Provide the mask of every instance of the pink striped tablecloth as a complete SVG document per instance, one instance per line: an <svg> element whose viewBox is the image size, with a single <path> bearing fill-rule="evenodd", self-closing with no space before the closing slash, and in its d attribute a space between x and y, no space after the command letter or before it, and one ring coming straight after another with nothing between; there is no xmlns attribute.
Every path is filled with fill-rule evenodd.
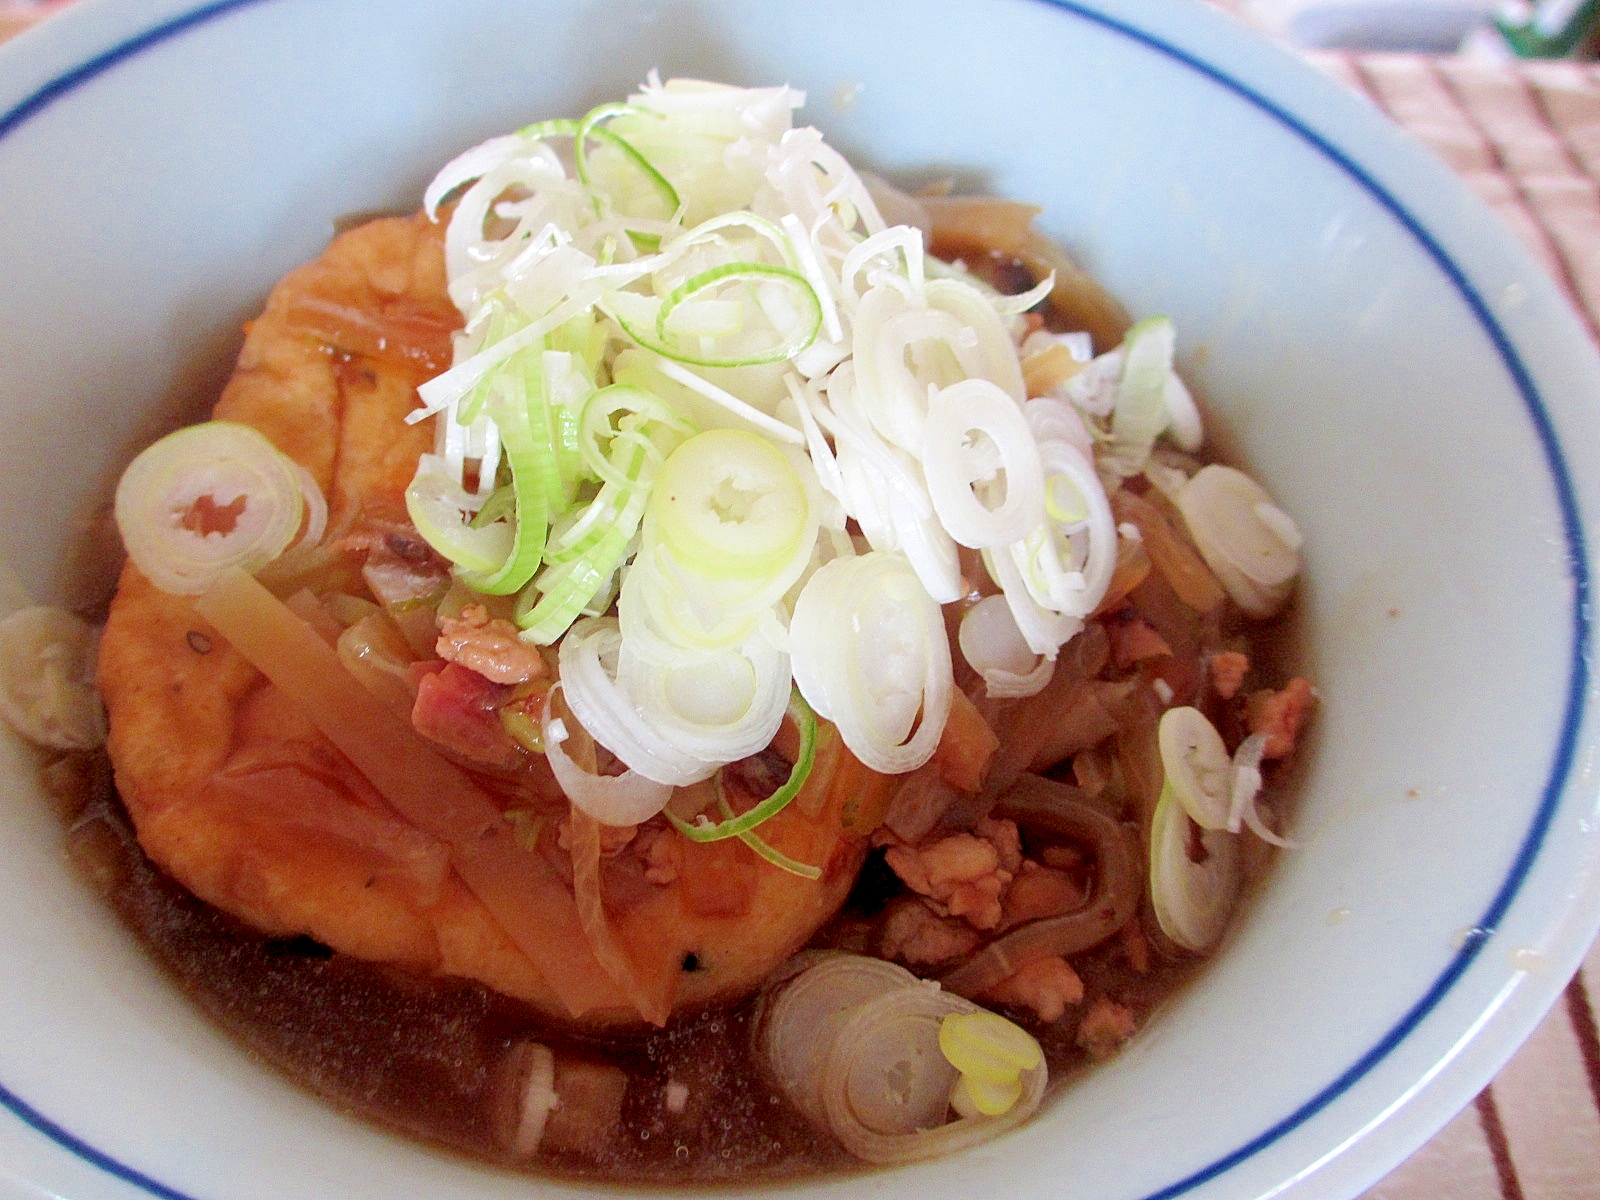
<svg viewBox="0 0 1600 1200"><path fill-rule="evenodd" d="M1571 62L1500 64L1424 56L1317 53L1311 61L1361 94L1432 149L1499 213L1550 271L1600 344L1600 65ZM1600 1039L1595 1018L1600 1002L1600 951L1597 945L1536 1033L1487 1089L1420 1151L1365 1196L1362 1200L1600 1200ZM0 41L68 2L0 0Z"/></svg>
<svg viewBox="0 0 1600 1200"><path fill-rule="evenodd" d="M1487 63L1452 57L1319 53L1311 61L1365 96L1434 151L1495 209L1549 270L1600 344L1600 66L1579 62ZM1427 1146L1366 1195L1365 1200L1600 1200L1600 1043L1595 1012L1600 1003L1600 947L1596 947L1534 1036L1483 1093Z"/></svg>

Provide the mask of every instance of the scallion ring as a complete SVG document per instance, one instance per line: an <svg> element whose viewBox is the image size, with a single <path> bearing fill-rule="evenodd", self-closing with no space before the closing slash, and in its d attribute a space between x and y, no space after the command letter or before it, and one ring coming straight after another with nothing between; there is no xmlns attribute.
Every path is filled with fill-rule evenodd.
<svg viewBox="0 0 1600 1200"><path fill-rule="evenodd" d="M733 837L741 837L781 811L799 794L809 777L814 764L817 730L816 715L795 688L792 692L787 713L796 723L800 740L799 750L788 780L769 796L743 814L734 815L722 792L719 774L716 785L719 802L728 814L728 818L711 826L686 822L667 810L666 816L684 836L696 842L711 842Z"/></svg>
<svg viewBox="0 0 1600 1200"><path fill-rule="evenodd" d="M130 558L159 589L173 594L200 595L222 571L234 566L253 573L278 558L297 538L307 509L302 489L315 483L265 436L250 426L226 421L213 421L176 430L144 450L123 473L115 495L114 516Z"/></svg>
<svg viewBox="0 0 1600 1200"><path fill-rule="evenodd" d="M627 140L602 126L602 122L624 115L653 115L647 111L625 104L606 104L591 110L578 125L574 133L574 165L577 177L597 198L602 189L615 208L618 197L614 187L600 188L588 152L588 143L591 138L618 152L645 182L647 192L656 200L663 211L655 213L630 212L626 215L670 220L679 210L681 201L671 183Z"/></svg>
<svg viewBox="0 0 1600 1200"><path fill-rule="evenodd" d="M679 445L657 471L649 503L656 533L678 562L709 579L757 579L790 574L798 560L802 567L816 535L817 521L802 480L784 454L763 436L743 430L717 429L698 434Z"/></svg>

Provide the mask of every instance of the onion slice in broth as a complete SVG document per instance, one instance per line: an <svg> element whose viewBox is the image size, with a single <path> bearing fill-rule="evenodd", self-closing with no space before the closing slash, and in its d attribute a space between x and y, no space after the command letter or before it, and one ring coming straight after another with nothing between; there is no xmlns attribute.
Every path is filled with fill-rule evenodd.
<svg viewBox="0 0 1600 1200"><path fill-rule="evenodd" d="M848 747L867 767L885 774L902 774L928 761L937 746L952 700L953 672L942 612L902 556L875 552L835 559L818 568L799 595L791 622L794 681L816 713L836 723Z"/></svg>
<svg viewBox="0 0 1600 1200"><path fill-rule="evenodd" d="M310 512L327 512L314 479L251 426L225 421L212 421L180 429L144 449L122 475L115 493L115 519L130 557L152 583L171 594L199 595L232 566L254 573L279 557L298 538L307 512L306 494L317 491Z"/></svg>
<svg viewBox="0 0 1600 1200"><path fill-rule="evenodd" d="M831 1132L848 1151L865 1161L885 1164L921 1160L978 1144L1029 1119L1042 1099L1049 1074L1036 1044L1021 1028L1011 1027L1016 1039L1031 1044L1035 1052L1018 1061L1016 1095L998 1115L961 1111L960 1084L974 1082L980 1091L1002 1094L985 1071L971 1081L945 1051L946 1018L985 1014L996 1022L1003 1020L972 1002L883 961L846 954L826 953L796 960L801 969L769 986L757 1024L757 1048L789 1099L815 1124Z"/></svg>

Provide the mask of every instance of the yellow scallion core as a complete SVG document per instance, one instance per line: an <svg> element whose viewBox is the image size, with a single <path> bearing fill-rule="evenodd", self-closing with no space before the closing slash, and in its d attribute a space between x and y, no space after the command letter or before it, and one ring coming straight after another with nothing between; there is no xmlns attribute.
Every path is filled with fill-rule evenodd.
<svg viewBox="0 0 1600 1200"><path fill-rule="evenodd" d="M952 1093L952 1103L959 1113L974 1112L997 1117L1009 1111L1023 1095L1022 1073L1040 1067L1044 1054L1035 1039L1016 1024L990 1011L946 1015L940 1026L939 1045L945 1059L961 1073Z"/></svg>

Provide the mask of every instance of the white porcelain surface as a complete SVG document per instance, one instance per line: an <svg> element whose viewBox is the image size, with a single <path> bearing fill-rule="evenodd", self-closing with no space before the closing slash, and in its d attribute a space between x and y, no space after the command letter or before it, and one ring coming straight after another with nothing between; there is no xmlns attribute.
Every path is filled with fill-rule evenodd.
<svg viewBox="0 0 1600 1200"><path fill-rule="evenodd" d="M308 0L90 0L0 50L0 412L0 555L37 597L58 600L94 583L66 553L134 445L181 412L198 412L271 281L318 250L341 213L413 206L432 167L473 139L624 93L649 70L806 87L807 117L862 163L913 179L941 175L1045 206L1045 221L1136 311L1174 315L1186 364L1229 438L1307 533L1307 668L1324 692L1294 832L1299 837L1214 965L1115 1062L1075 1085L1046 1115L1006 1142L937 1164L816 1186L816 1194L1134 1200L1353 1196L1425 1139L1487 1080L1558 993L1600 920L1593 704L1586 588L1600 515L1600 367L1554 290L1484 208L1360 102L1207 9L1157 0L877 2ZM31 789L26 755L0 743L0 1101L0 1197L232 1200L458 1198L557 1193L400 1142L344 1118L260 1069L178 998L62 863L59 825Z"/></svg>

